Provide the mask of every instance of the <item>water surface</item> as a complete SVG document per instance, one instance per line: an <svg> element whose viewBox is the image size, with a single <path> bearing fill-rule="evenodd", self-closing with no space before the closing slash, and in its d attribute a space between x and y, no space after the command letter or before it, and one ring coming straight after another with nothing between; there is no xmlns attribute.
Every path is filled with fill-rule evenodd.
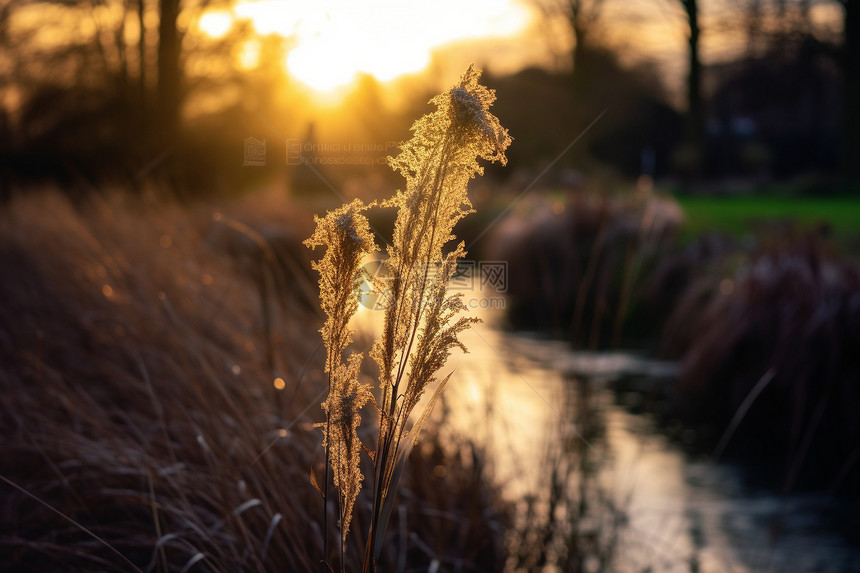
<svg viewBox="0 0 860 573"><path fill-rule="evenodd" d="M691 457L662 434L647 415L634 414L619 405L607 382L617 371L639 371L641 375L671 376L674 365L647 361L628 353L601 354L571 353L564 344L500 332L489 321L462 336L471 353L452 356L448 366L456 369L445 393L445 424L476 438L488 450L496 477L514 500L548 489L552 466L561 465L574 500L586 499L587 509L576 520L589 536L610 535L604 531L587 532L589 522L595 530L616 528L612 515L624 514L612 551L611 571L784 572L831 572L860 571L860 549L848 545L837 518L851 509L826 495L782 496L746 485L738 468ZM586 568L600 569L596 559L586 562ZM567 467L552 458L567 457Z"/></svg>
<svg viewBox="0 0 860 573"><path fill-rule="evenodd" d="M506 494L525 514L529 499L535 512L545 511L553 477L562 484L570 503L554 509L561 521L573 525L577 545L586 557L580 565L586 570L630 572L847 572L860 571L860 550L846 542L847 530L839 522L860 507L822 495L782 496L746 485L738 468L690 456L663 435L649 416L630 412L622 406L608 381L624 373L664 379L677 373L676 365L647 360L630 353L595 354L570 351L564 343L504 332L496 327L501 309L478 312L485 321L460 336L470 353L454 352L442 374L455 370L436 411L450 437L468 436L487 452L489 469ZM376 332L382 313L363 309L357 319L361 329ZM621 402L637 402L636 394L623 396Z"/></svg>

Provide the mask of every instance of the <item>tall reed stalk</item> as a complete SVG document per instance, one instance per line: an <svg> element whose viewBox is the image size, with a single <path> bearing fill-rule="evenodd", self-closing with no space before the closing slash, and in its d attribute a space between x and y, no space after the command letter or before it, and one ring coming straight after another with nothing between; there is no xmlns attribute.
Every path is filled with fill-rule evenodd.
<svg viewBox="0 0 860 573"><path fill-rule="evenodd" d="M317 231L305 242L309 247L326 246L326 254L313 266L320 274L320 304L328 317L321 331L328 353L329 394L322 405L327 419L322 426L327 459L338 494L342 546L347 536L353 507L364 478L360 469L361 442L358 433L361 408L372 399L378 414L378 432L375 450L367 449L373 462L373 503L366 540L363 572L375 571L406 459L450 374L440 380L436 377L454 347L467 351L457 336L478 319L458 315L466 309L461 293L448 294L447 285L465 251L463 241L445 253L445 245L454 239L453 226L473 210L467 195L467 182L483 171L477 159L506 162L504 152L512 139L488 109L495 99L494 93L479 83L480 71L470 66L456 86L431 100L437 110L419 119L412 127L413 136L389 162L406 180L406 186L382 206L398 208L392 244L388 247L385 271L373 279L374 290L385 300L382 333L368 353L379 367L379 398L373 399L370 386L359 381L359 372L364 355L353 353L343 360L352 335L347 324L358 308L362 258L376 249L364 211L369 208L357 200L317 219ZM412 414L427 389L433 388L432 397L416 420ZM327 476L323 494L327 497Z"/></svg>

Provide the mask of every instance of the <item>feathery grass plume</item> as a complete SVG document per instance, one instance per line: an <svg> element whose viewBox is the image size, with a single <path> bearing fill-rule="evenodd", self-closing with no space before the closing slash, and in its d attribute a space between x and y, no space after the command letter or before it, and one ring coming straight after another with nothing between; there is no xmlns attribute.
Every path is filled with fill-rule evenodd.
<svg viewBox="0 0 860 573"><path fill-rule="evenodd" d="M324 442L331 465L334 484L340 493L341 535L344 542L349 529L354 505L359 493L363 476L360 470L360 455L363 447L356 431L361 422L360 410L372 397L370 385L359 382L358 378L363 355L352 353L346 364L338 365L331 377L331 391L322 405L327 415L327 425Z"/></svg>
<svg viewBox="0 0 860 573"><path fill-rule="evenodd" d="M351 341L353 332L348 327L349 321L358 309L358 289L365 274L361 266L365 256L377 249L368 223L362 212L372 207L357 199L321 217L315 217L316 228L314 234L303 243L313 249L321 245L328 248L321 259L312 263L313 270L319 271L320 305L327 318L320 332L327 351L325 371L331 374L336 365L341 363L343 353Z"/></svg>
<svg viewBox="0 0 860 573"><path fill-rule="evenodd" d="M360 470L361 442L356 432L361 420L359 411L372 396L369 385L359 382L358 377L363 355L353 353L344 365L343 354L351 341L353 332L347 324L358 309L358 289L365 274L361 266L364 257L377 249L368 222L363 212L370 207L357 200L328 213L324 218L314 217L317 226L313 236L304 242L309 247L326 246L326 251L322 258L311 265L320 273L319 281L321 306L327 318L320 331L327 350L325 369L329 377L329 394L322 404L327 420L322 424L326 454L326 470L323 499L327 500L329 467L332 472L333 481L340 495L338 502L341 530L341 545L345 540L350 525L353 507L361 487L363 476Z"/></svg>
<svg viewBox="0 0 860 573"><path fill-rule="evenodd" d="M399 208L384 276L374 278L374 289L386 299L383 332L369 352L380 368L379 432L375 451L373 508L365 550L364 571L374 571L406 458L450 374L439 382L426 409L409 427L411 415L427 388L437 382L436 376L454 347L467 351L457 336L479 319L457 316L466 309L461 293L447 294L447 285L465 251L463 242L445 254L444 246L455 238L452 233L455 223L473 211L466 192L469 180L483 171L477 159L506 162L504 152L512 140L488 109L495 99L494 92L479 84L480 71L470 66L456 86L431 100L438 110L419 119L413 126L413 137L389 163L406 178L406 187L383 205ZM339 504L342 528L341 552L361 483L360 456L362 446L357 434L360 409L373 398L369 386L358 381L362 355L352 354L345 364L342 357L353 335L347 324L357 309L362 258L375 248L364 211L369 207L356 200L316 220L317 230L305 243L310 247L327 245L327 252L313 267L320 272L321 306L328 318L321 331L328 352L325 370L329 374L330 393L322 405L325 411L326 489L329 466L333 471L333 480L340 493Z"/></svg>
<svg viewBox="0 0 860 573"><path fill-rule="evenodd" d="M473 210L467 195L467 184L475 175L484 172L477 159L506 162L504 152L511 141L508 133L488 110L495 99L494 92L479 84L480 71L470 66L456 86L431 100L438 110L419 119L412 127L413 138L401 146L401 153L388 161L406 180L406 186L384 205L398 208L392 245L388 249L387 274L379 279L374 288L385 291L387 302L382 335L370 352L379 367L381 391L379 433L376 452L373 512L365 557L365 572L374 570L405 458L411 445L401 439L410 433L412 445L435 400L448 378L439 383L430 405L410 429L406 429L411 413L455 346L467 351L457 336L478 319L457 316L465 307L460 293L446 294L447 285L465 251L463 242L445 255L442 248L454 238L452 231L455 224Z"/></svg>

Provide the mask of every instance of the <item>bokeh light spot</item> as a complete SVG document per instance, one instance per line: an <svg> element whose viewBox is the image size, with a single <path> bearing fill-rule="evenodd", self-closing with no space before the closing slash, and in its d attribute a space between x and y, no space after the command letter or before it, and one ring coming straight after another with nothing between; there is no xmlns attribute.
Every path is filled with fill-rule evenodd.
<svg viewBox="0 0 860 573"><path fill-rule="evenodd" d="M209 36L213 38L220 38L226 35L232 27L233 23L233 18L230 13L223 11L214 11L205 13L200 17L198 25L201 30Z"/></svg>

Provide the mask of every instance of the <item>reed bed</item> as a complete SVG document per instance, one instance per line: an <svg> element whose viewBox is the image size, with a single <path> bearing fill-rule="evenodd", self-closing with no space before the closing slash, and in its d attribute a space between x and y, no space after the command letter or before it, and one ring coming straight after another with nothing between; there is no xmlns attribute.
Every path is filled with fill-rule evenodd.
<svg viewBox="0 0 860 573"><path fill-rule="evenodd" d="M714 248L708 262L689 282L668 322L665 334L666 352L682 359L682 374L673 396L676 413L698 431L699 437L718 457L726 453L775 471L777 483L787 491L808 485L843 493L856 493L860 466L860 423L855 415L860 405L860 364L857 352L860 342L860 264L836 254L822 235L788 229L762 235L751 250Z"/></svg>
<svg viewBox="0 0 860 573"><path fill-rule="evenodd" d="M538 194L524 201L494 230L490 258L507 261L509 302L507 317L514 329L538 330L572 342L577 347L593 349L617 347L625 336L640 339L654 335L648 328L653 322L649 314L644 318L640 285L655 259L672 240L682 220L681 212L672 200L649 194L635 194L615 196L578 191L561 194ZM641 324L630 324L631 317Z"/></svg>

